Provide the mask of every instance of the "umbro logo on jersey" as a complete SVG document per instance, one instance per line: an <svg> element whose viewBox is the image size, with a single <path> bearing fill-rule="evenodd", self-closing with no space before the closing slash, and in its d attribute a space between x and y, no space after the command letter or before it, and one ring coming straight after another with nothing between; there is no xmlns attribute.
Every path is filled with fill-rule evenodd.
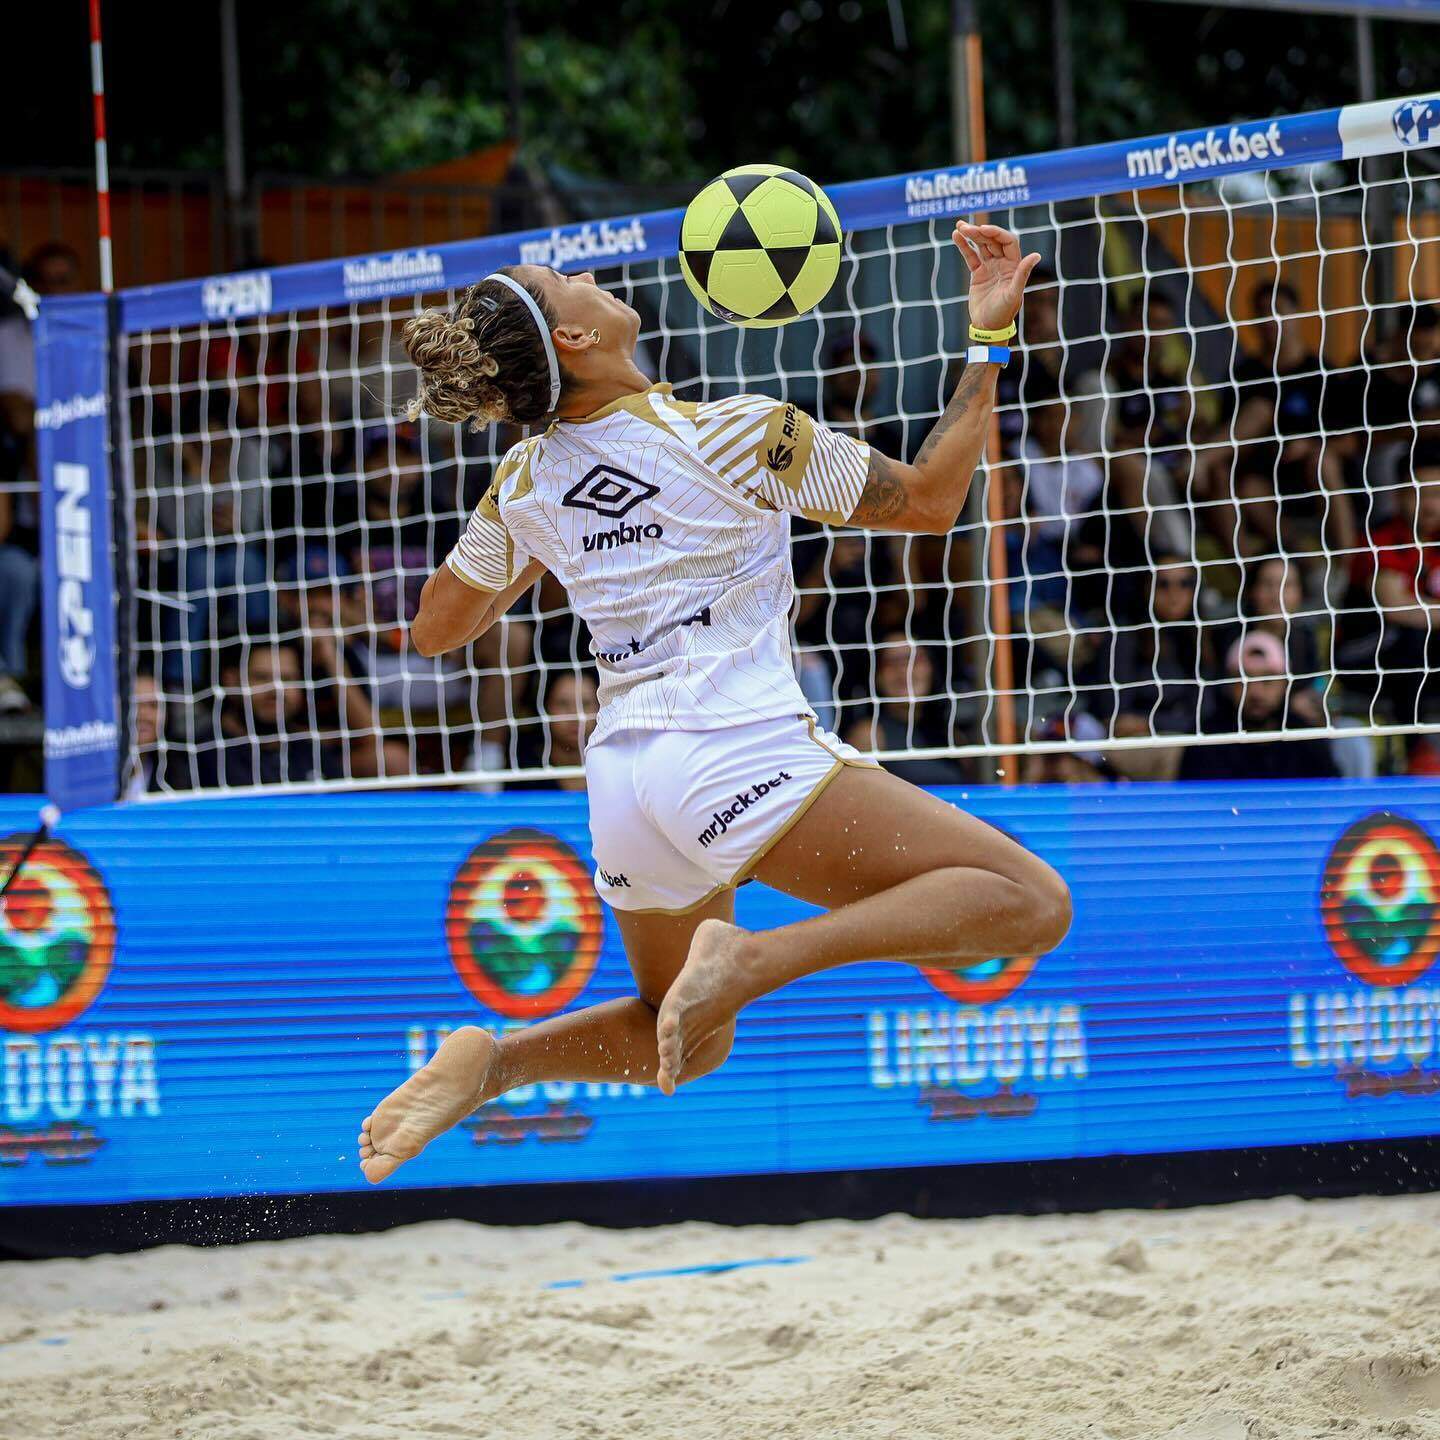
<svg viewBox="0 0 1440 1440"><path fill-rule="evenodd" d="M561 503L567 507L592 511L606 518L621 519L638 505L660 493L658 486L610 465L600 465L593 468L565 494Z"/></svg>
<svg viewBox="0 0 1440 1440"><path fill-rule="evenodd" d="M698 843L705 849L718 838L726 833L734 821L760 799L792 778L790 773L782 770L771 780L758 782L735 795L733 804L723 809L712 813L712 822L698 835Z"/></svg>
<svg viewBox="0 0 1440 1440"><path fill-rule="evenodd" d="M651 522L643 525L633 526L624 524L609 530L583 536L582 541L584 553L589 553L634 543L642 540L662 538L664 531L660 524Z"/></svg>

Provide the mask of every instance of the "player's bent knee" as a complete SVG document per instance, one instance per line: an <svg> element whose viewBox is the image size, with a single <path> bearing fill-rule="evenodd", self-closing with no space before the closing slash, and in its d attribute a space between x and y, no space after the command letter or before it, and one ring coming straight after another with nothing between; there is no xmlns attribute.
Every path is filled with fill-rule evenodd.
<svg viewBox="0 0 1440 1440"><path fill-rule="evenodd" d="M1073 905L1068 885L1060 875L1048 866L1044 867L1031 886L1027 887L1030 904L1033 938L1028 948L1031 953L1044 954L1058 947L1068 933L1073 919Z"/></svg>
<svg viewBox="0 0 1440 1440"><path fill-rule="evenodd" d="M735 1022L731 1020L707 1037L687 1059L679 1078L680 1085L687 1083L719 1069L730 1055L735 1035Z"/></svg>

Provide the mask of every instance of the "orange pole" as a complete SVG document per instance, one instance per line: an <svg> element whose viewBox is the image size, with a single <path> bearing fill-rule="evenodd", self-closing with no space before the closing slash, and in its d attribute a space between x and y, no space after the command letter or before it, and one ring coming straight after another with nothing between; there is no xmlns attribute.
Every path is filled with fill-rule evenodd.
<svg viewBox="0 0 1440 1440"><path fill-rule="evenodd" d="M991 679L996 691L997 737L1006 750L997 766L1003 783L1011 786L1019 782L1018 756L1014 751L1017 739L1014 699L1014 669L1008 597L1008 572L1005 550L1005 514L999 476L1002 457L998 418L992 416L987 442L988 480L985 499L986 516L990 526L987 573L990 581L989 611L993 645ZM969 160L973 163L983 162L986 153L983 90L983 58L980 32L976 26L964 36L964 56L968 100ZM976 214L975 220L983 223L987 216Z"/></svg>
<svg viewBox="0 0 1440 1440"><path fill-rule="evenodd" d="M1008 597L1008 572L1005 549L1005 518L1000 473L1002 458L998 417L992 416L987 445L989 472L986 494L987 519L990 523L988 559L989 563L991 628L994 636L994 659L991 677L998 692L996 699L997 730L1000 743L1007 748L999 761L1003 784L1013 785L1019 782L1019 759L1013 749L1017 741L1014 701L1014 672Z"/></svg>
<svg viewBox="0 0 1440 1440"><path fill-rule="evenodd" d="M973 164L985 161L985 133L983 91L983 62L981 37L977 28L967 35L965 46L965 63L967 72L969 101L970 155Z"/></svg>

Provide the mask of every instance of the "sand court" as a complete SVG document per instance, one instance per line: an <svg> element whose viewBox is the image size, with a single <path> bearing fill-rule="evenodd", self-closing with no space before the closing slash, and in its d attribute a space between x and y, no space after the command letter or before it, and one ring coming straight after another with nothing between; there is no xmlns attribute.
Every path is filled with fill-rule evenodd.
<svg viewBox="0 0 1440 1440"><path fill-rule="evenodd" d="M513 1230L442 1221L364 1237L331 1237L0 1266L0 1435L18 1440L271 1440L469 1435L519 1440L734 1440L743 1437L930 1437L966 1440L1292 1440L1328 1436L1440 1438L1440 1196L1310 1202L1283 1199L1196 1210L958 1221L885 1220L734 1229L696 1223L626 1233L566 1225Z"/></svg>

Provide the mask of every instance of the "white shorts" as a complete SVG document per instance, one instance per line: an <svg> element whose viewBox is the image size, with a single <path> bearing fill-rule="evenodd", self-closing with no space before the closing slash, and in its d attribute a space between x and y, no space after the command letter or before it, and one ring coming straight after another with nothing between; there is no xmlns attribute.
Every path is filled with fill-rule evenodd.
<svg viewBox="0 0 1440 1440"><path fill-rule="evenodd" d="M874 762L804 716L786 716L728 728L697 731L624 730L588 748L585 757L596 890L614 909L677 912L693 909L723 889L739 884L763 855L793 825L844 765L874 766Z"/></svg>

